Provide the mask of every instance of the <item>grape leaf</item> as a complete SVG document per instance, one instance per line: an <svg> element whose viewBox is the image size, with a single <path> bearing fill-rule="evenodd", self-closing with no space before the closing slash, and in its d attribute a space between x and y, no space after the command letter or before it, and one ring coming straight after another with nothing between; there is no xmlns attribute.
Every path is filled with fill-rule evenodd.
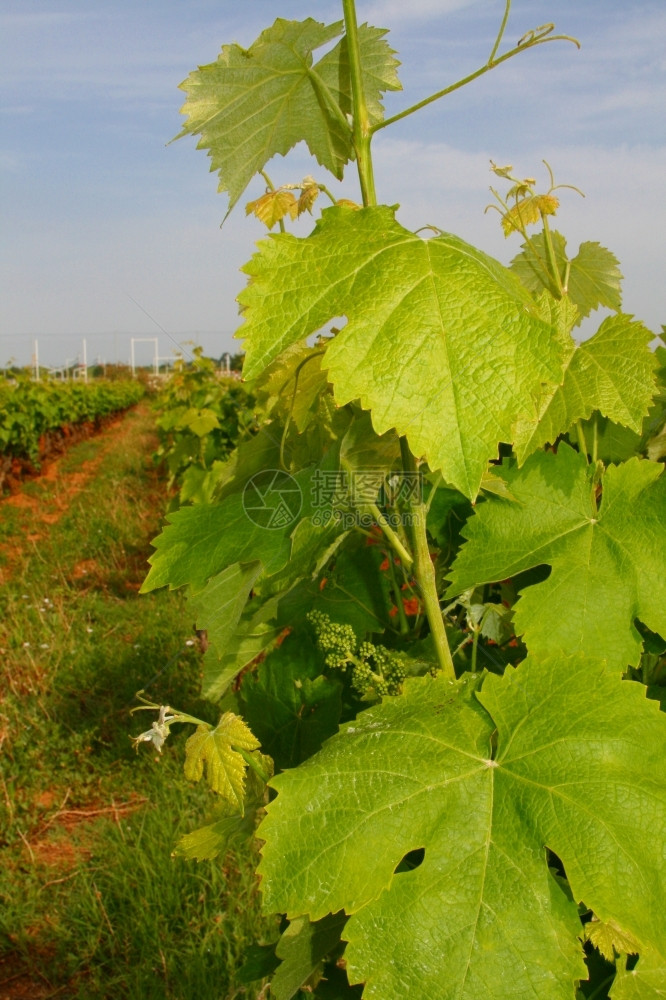
<svg viewBox="0 0 666 1000"><path fill-rule="evenodd" d="M271 190L256 200L249 202L246 206L246 214L252 213L270 229L287 215L294 219L298 214L298 204L295 197L290 191L280 190Z"/></svg>
<svg viewBox="0 0 666 1000"><path fill-rule="evenodd" d="M636 458L618 467L612 466L604 473L602 501L598 509L594 496L594 469L567 444L560 444L557 454L540 452L532 455L521 469L506 463L500 468L516 503L491 498L479 506L462 531L467 540L452 568L448 597L484 583L501 581L523 571L543 564L553 567L547 580L525 589L515 607L515 632L523 636L530 652L539 656L580 651L603 659L621 669L638 663L643 643L633 621L638 618L653 631L666 635L666 478L661 465Z"/></svg>
<svg viewBox="0 0 666 1000"><path fill-rule="evenodd" d="M583 433L589 448L596 448L597 459L607 464L623 462L630 458L638 456L641 451L641 437L633 431L594 413L591 418L582 422Z"/></svg>
<svg viewBox="0 0 666 1000"><path fill-rule="evenodd" d="M579 419L587 419L596 410L606 417L638 433L651 404L655 389L654 372L657 360L648 347L654 335L641 323L632 321L630 317L620 314L606 318L595 335L573 351L566 367L563 384L555 389L550 398L543 401L538 424L519 429L514 442L518 460L521 465L526 457L545 443L553 443Z"/></svg>
<svg viewBox="0 0 666 1000"><path fill-rule="evenodd" d="M288 530L268 530L249 518L245 509L242 494L233 494L218 504L203 504L179 509L167 516L167 525L153 543L156 551L149 561L152 566L140 590L144 593L168 585L173 589L189 584L196 589L202 589L209 579L233 563L252 562L260 555L263 566L269 572L279 569L288 559L290 544Z"/></svg>
<svg viewBox="0 0 666 1000"><path fill-rule="evenodd" d="M365 471L387 473L393 466L400 455L400 442L396 434L390 431L381 436L374 435L369 413L363 412L357 414L343 438L340 451L341 465L352 474Z"/></svg>
<svg viewBox="0 0 666 1000"><path fill-rule="evenodd" d="M254 672L244 676L240 694L243 716L267 753L273 758L278 768L294 767L317 751L324 740L336 732L341 713L341 684L320 674L318 659L311 644L299 637L296 641L289 636L280 647L272 652Z"/></svg>
<svg viewBox="0 0 666 1000"><path fill-rule="evenodd" d="M570 262L566 254L566 240L558 231L551 232L554 254L562 283L567 288L568 296L578 309L577 323L601 306L618 311L621 307L621 287L622 275L619 269L619 262L613 253L595 242L584 242L580 246L577 254ZM544 262L547 258L544 236L542 232L531 238L531 245L523 243L522 252L511 261L510 268L533 293L538 293L549 284Z"/></svg>
<svg viewBox="0 0 666 1000"><path fill-rule="evenodd" d="M177 844L173 854L197 861L212 860L232 847L247 844L253 837L256 824L256 815L252 803L246 802L247 810L243 816L230 805L224 802L226 809L219 818L213 822L182 836ZM260 804L257 800L255 808Z"/></svg>
<svg viewBox="0 0 666 1000"><path fill-rule="evenodd" d="M326 390L328 383L325 372L321 371L321 356L323 352L321 348L311 348L304 344L295 344L275 361L256 382L256 391L265 396L265 411L271 415L276 408L292 421L301 434L316 416L319 398Z"/></svg>
<svg viewBox="0 0 666 1000"><path fill-rule="evenodd" d="M276 954L282 961L271 982L271 995L277 1000L289 1000L298 994L301 988L310 990L321 978L325 958L339 943L346 920L345 913L330 914L313 924L305 917L299 917L291 922L281 937L276 947Z"/></svg>
<svg viewBox="0 0 666 1000"><path fill-rule="evenodd" d="M610 992L611 1000L664 1000L666 996L666 958L655 951L650 951L641 956L637 966L630 971L623 970L618 972Z"/></svg>
<svg viewBox="0 0 666 1000"><path fill-rule="evenodd" d="M168 525L153 542L156 552L150 557L151 569L142 586L144 593L168 584L173 589L189 584L194 591L201 590L211 578L235 563L261 562L264 574L270 575L281 571L290 559L294 560L292 536L301 522L309 520L315 512L323 513L331 506L321 500L315 489L318 478L337 473L339 450L333 447L321 459L319 465L303 468L290 475L275 467L262 466L258 472L245 481L243 475L227 484L229 490L219 502L182 508L167 516ZM261 441L253 451L255 459L261 460L267 450ZM313 539L307 554L309 558L322 539ZM294 565L291 572L296 573L299 567Z"/></svg>
<svg viewBox="0 0 666 1000"><path fill-rule="evenodd" d="M204 408L198 409L193 407L187 410L182 420L182 426L190 429L197 437L202 438L209 434L212 430L220 427L218 416L214 411L208 408Z"/></svg>
<svg viewBox="0 0 666 1000"><path fill-rule="evenodd" d="M666 936L666 910L662 899L666 862L658 833L666 821L666 775L662 766L666 745L666 718L645 697L645 688L578 656L566 660L528 661L500 676L467 676L455 685L441 678L406 681L404 696L387 700L347 724L311 760L271 781L278 792L257 832L265 842L260 870L266 909L316 918L343 909L351 916L344 932L349 982L365 981L365 1000L412 996L440 1000L504 1000L508 997L571 1000L575 981L587 977L579 937L582 932L576 901L635 936L643 949L657 948ZM550 872L545 847L561 858L571 887L573 901ZM395 873L403 856L424 847L423 862L413 870Z"/></svg>
<svg viewBox="0 0 666 1000"><path fill-rule="evenodd" d="M397 75L398 60L394 58L395 52L384 40L389 31L362 24L358 29L364 96L370 124L376 124L384 118L384 111L381 101L381 94L390 91L400 91L402 87ZM336 47L323 57L314 69L332 93L343 114L352 116L353 108L350 81L350 73L347 40L344 36Z"/></svg>
<svg viewBox="0 0 666 1000"><path fill-rule="evenodd" d="M244 268L251 280L239 297L246 319L238 335L245 338L245 373L251 379L294 343L298 343L336 316L346 315L349 323L328 344L322 367L327 369L338 404L360 398L363 408L371 410L374 429L380 435L392 428L407 436L414 455L426 457L432 470L441 469L446 480L474 499L489 459L496 457L499 441L511 441L517 419L537 421L537 400L545 383L555 386L562 382L563 344L518 280L497 262L454 236L447 235L425 240L398 225L390 208L379 207L355 211L343 208L327 209L308 239L281 233L262 242L259 251Z"/></svg>
<svg viewBox="0 0 666 1000"><path fill-rule="evenodd" d="M224 651L219 655L212 645L205 653L203 666L202 695L209 700L218 700L223 696L231 683L240 671L275 642L283 628L276 622L279 600L274 596L266 600L259 598L252 598L247 604L236 626L225 639Z"/></svg>
<svg viewBox="0 0 666 1000"><path fill-rule="evenodd" d="M607 923L594 918L584 926L584 939L593 944L608 962L614 962L617 954L633 954L639 952L640 944L630 935L618 928L612 921Z"/></svg>
<svg viewBox="0 0 666 1000"><path fill-rule="evenodd" d="M219 658L224 655L230 636L234 633L246 604L252 587L262 570L262 563L256 560L246 564L234 563L216 576L210 579L203 590L190 597L190 605L194 610L197 629L206 629L209 642L214 648Z"/></svg>
<svg viewBox="0 0 666 1000"><path fill-rule="evenodd" d="M244 812L246 762L236 748L250 752L258 749L259 743L242 719L230 711L222 715L217 726L199 725L186 742L184 771L187 779L197 783L202 778L205 768L208 785L242 813Z"/></svg>
<svg viewBox="0 0 666 1000"><path fill-rule="evenodd" d="M305 140L312 155L338 178L342 177L344 165L353 158L351 126L345 121L345 113L351 110L348 60L344 38L313 67L313 52L342 34L342 21L327 26L310 18L299 22L278 18L247 50L236 44L224 45L216 62L197 69L180 86L188 96L181 112L188 117L177 139L188 134L201 136L197 147L209 150L211 169L219 172L219 191L228 191L231 210L251 180L275 154L286 155L299 141ZM401 89L395 73L397 63L384 37L387 31L361 25L358 30L362 59L365 65L364 86L372 121L382 117L380 96L383 91Z"/></svg>
<svg viewBox="0 0 666 1000"><path fill-rule="evenodd" d="M523 198L515 203L502 217L502 226L505 236L509 236L512 232L524 229L529 225L537 223L545 215L555 215L559 206L559 200L551 195L531 195Z"/></svg>

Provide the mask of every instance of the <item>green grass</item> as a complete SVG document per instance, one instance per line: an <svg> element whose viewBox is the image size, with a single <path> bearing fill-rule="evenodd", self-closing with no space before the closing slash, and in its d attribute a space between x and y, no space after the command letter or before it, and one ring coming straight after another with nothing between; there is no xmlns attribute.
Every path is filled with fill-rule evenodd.
<svg viewBox="0 0 666 1000"><path fill-rule="evenodd" d="M34 997L225 1000L257 994L238 985L235 975L248 943L273 937L273 925L260 920L252 852L198 865L171 856L177 836L196 827L211 804L207 789L188 786L182 775L183 744L188 732L174 734L161 757L144 746L135 754L129 737L148 727L147 715L128 715L139 688L150 697L215 722L216 708L199 697L200 654L179 593L136 594L165 503L163 487L151 466L152 428L148 408L138 408L116 431L74 447L62 462L56 478L29 483L28 495L39 499L38 507L0 505L0 550L7 579L2 589L0 695L0 800L6 815L0 835L0 956L0 992L31 975Z"/></svg>

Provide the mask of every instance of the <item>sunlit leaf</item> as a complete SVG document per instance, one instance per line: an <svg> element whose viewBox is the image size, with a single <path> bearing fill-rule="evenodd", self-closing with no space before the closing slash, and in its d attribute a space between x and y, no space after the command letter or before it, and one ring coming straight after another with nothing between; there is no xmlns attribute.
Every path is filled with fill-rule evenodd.
<svg viewBox="0 0 666 1000"><path fill-rule="evenodd" d="M179 137L189 134L200 136L198 147L208 150L212 170L219 172L219 191L228 191L231 210L254 175L261 171L275 154L285 155L303 139L314 157L337 178L341 178L345 164L353 157L351 127L344 116L351 111L349 69L344 37L316 64L312 53L342 35L342 21L327 26L310 18L298 22L279 18L246 49L236 44L224 45L217 61L193 72L181 85L188 97L181 111L188 117ZM364 85L372 122L383 115L380 100L383 91L399 89L393 52L384 40L385 30L360 25L359 40L364 68Z"/></svg>
<svg viewBox="0 0 666 1000"><path fill-rule="evenodd" d="M259 198L246 204L246 214L253 214L270 229L287 215L294 220L300 212L299 205L294 195L289 191L279 189L274 191L269 191Z"/></svg>
<svg viewBox="0 0 666 1000"><path fill-rule="evenodd" d="M618 260L612 252L594 242L585 242L580 245L577 255L569 261L566 252L566 239L555 230L551 235L554 256L560 276L569 298L578 308L577 324L599 306L618 311L621 307L621 274ZM545 265L547 254L543 232L531 237L530 244L524 244L521 253L512 260L510 267L531 291L538 294L544 287L549 287Z"/></svg>
<svg viewBox="0 0 666 1000"><path fill-rule="evenodd" d="M189 781L198 782L206 773L206 779L211 788L242 813L244 809L245 773L248 765L236 748L250 752L258 749L259 743L243 720L231 712L225 712L215 728L200 724L186 742L184 772Z"/></svg>
<svg viewBox="0 0 666 1000"><path fill-rule="evenodd" d="M634 622L640 620L652 631L666 635L666 479L660 464L637 459L607 469L603 475L601 503L596 500L595 468L565 443L559 445L557 453L536 452L521 467L505 462L499 470L516 502L489 497L468 521L462 533L467 539L451 569L450 598L485 583L501 581L543 564L553 568L548 578L523 590L515 608L514 626L534 655L581 652L605 660L619 671L639 662L643 642Z"/></svg>
<svg viewBox="0 0 666 1000"><path fill-rule="evenodd" d="M553 195L528 195L515 203L502 217L502 226L505 236L509 236L513 231L521 231L529 225L539 222L544 215L554 215L559 207L559 200Z"/></svg>
<svg viewBox="0 0 666 1000"><path fill-rule="evenodd" d="M655 391L654 370L657 362L649 345L654 336L644 325L622 314L605 318L596 334L572 352L565 370L564 381L551 395L542 397L540 418L538 424L519 429L515 439L516 454L520 462L542 445L555 442L558 436L568 431L576 421L589 418L594 411L638 433L647 414Z"/></svg>
<svg viewBox="0 0 666 1000"><path fill-rule="evenodd" d="M359 398L363 407L370 410L375 431L380 435L393 428L408 439L411 450L470 498L475 498L489 459L497 457L499 441L511 441L517 421L537 421L537 401L544 387L562 382L563 346L551 322L546 322L520 282L496 261L452 235L423 239L396 223L391 209L383 207L354 211L338 208L325 209L311 236L305 239L282 233L260 243L260 252L243 268L252 280L239 298L244 310L245 374L252 379L283 352L340 315L346 315L349 323L325 346L324 367L340 405Z"/></svg>
<svg viewBox="0 0 666 1000"><path fill-rule="evenodd" d="M257 833L265 842L260 870L266 908L314 920L343 909L351 915L344 931L349 982L365 982L363 998L426 997L430 1000L504 1000L520 996L551 1000L572 1000L577 980L586 978L577 900L636 939L647 955L666 939L662 888L666 864L658 832L666 822L666 717L645 696L645 688L580 657L538 663L533 657L501 677L476 675L453 684L441 678L406 681L404 696L390 699L349 722L312 759L272 780L277 792ZM549 870L546 846L563 862L571 896ZM405 871L399 865L407 853L426 848L421 864ZM595 692L595 711L589 708L590 691Z"/></svg>

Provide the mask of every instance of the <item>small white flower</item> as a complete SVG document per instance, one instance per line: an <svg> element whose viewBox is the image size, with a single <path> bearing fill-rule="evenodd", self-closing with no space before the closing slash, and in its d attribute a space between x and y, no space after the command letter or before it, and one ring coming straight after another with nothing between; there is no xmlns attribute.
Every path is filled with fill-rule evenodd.
<svg viewBox="0 0 666 1000"><path fill-rule="evenodd" d="M190 639L187 639L185 643L186 646L193 646L194 644L194 640Z"/></svg>
<svg viewBox="0 0 666 1000"><path fill-rule="evenodd" d="M47 643L43 643L39 645L41 649L49 649L49 644Z"/></svg>
<svg viewBox="0 0 666 1000"><path fill-rule="evenodd" d="M169 734L169 724L174 717L166 714L169 710L169 706L160 706L158 721L152 722L151 729L135 737L131 737L137 751L139 742L152 742L156 749L161 753L162 747Z"/></svg>
<svg viewBox="0 0 666 1000"><path fill-rule="evenodd" d="M87 633L91 634L93 633L93 629L89 627L86 629Z"/></svg>

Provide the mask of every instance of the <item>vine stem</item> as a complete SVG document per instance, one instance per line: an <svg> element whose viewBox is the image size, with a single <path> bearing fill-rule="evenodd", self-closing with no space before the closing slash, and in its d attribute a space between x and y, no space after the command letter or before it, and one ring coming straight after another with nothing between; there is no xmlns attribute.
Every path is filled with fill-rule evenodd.
<svg viewBox="0 0 666 1000"><path fill-rule="evenodd" d="M413 566L413 556L405 547L397 534L389 524L386 517L376 504L371 503L366 505L368 509L375 519L389 543L406 568L409 569Z"/></svg>
<svg viewBox="0 0 666 1000"><path fill-rule="evenodd" d="M439 666L449 680L456 681L456 676L437 591L435 573L428 546L426 525L427 513L426 506L422 498L411 505L412 521L411 527L414 562L414 573L421 595L437 654ZM417 465L404 437L400 437L403 469L413 475L417 474Z"/></svg>
<svg viewBox="0 0 666 1000"><path fill-rule="evenodd" d="M413 562L412 554L407 550L397 533L392 528L383 512L379 508L376 503L365 503L362 507L370 513L382 531L387 541L404 566L409 570L412 566ZM353 470L349 463L341 459L341 468L346 472L349 477L353 476Z"/></svg>
<svg viewBox="0 0 666 1000"><path fill-rule="evenodd" d="M355 6L355 0L342 0L349 61L352 96L353 122L353 144L356 155L359 179L364 207L373 206L377 204L372 161L370 146L372 133L364 92L361 57Z"/></svg>
<svg viewBox="0 0 666 1000"><path fill-rule="evenodd" d="M566 294L564 288L552 240L552 237L547 217L543 212L540 212L543 226L544 242L546 253L548 267L557 292L557 297L561 299Z"/></svg>
<svg viewBox="0 0 666 1000"><path fill-rule="evenodd" d="M580 451L585 457L587 464L589 464L589 454L584 431L581 420L577 420L575 425L578 445Z"/></svg>
<svg viewBox="0 0 666 1000"><path fill-rule="evenodd" d="M231 744L231 749L238 753L249 767L253 770L264 784L267 784L271 776L266 772L263 769L253 757L243 749L235 745Z"/></svg>
<svg viewBox="0 0 666 1000"><path fill-rule="evenodd" d="M580 44L577 39L567 35L557 35L537 36L517 45L500 56L495 56L505 28L508 15L508 8L505 13L499 33L488 62L472 73L443 89L402 111L373 125L370 130L372 134L410 115L449 94L465 86L519 53L526 51L538 45L556 41L568 41L580 49Z"/></svg>

